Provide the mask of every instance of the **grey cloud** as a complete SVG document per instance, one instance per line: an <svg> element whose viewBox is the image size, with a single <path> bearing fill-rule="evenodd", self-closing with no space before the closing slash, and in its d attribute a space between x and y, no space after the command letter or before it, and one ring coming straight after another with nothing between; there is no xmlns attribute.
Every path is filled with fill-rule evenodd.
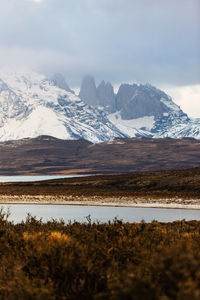
<svg viewBox="0 0 200 300"><path fill-rule="evenodd" d="M2 25L0 29L0 53L1 57L0 66L8 61L29 65L46 73L63 72L67 78L70 85L78 85L82 76L86 73L94 74L98 80L103 79L110 80L114 83L122 81L129 81L150 82L154 84L168 84L181 85L198 83L200 76L200 56L199 23L200 7L199 0L171 0L167 1L161 0L54 0L44 0L40 3L35 3L30 0L10 0L1 5L0 17Z"/></svg>

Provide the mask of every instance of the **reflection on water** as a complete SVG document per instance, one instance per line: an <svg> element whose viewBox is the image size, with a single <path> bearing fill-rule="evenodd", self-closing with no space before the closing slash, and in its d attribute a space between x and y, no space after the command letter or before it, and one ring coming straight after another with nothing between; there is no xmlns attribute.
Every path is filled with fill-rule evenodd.
<svg viewBox="0 0 200 300"><path fill-rule="evenodd" d="M200 220L200 210L171 209L148 208L116 207L85 206L54 205L25 205L14 204L10 205L1 205L5 210L10 209L11 214L9 219L17 223L22 221L26 219L28 213L38 218L42 218L44 222L52 218L57 219L63 219L67 223L69 220L74 221L85 222L87 221L86 217L90 215L92 221L108 222L110 219L111 221L116 217L119 219L123 219L124 222L140 222L142 219L146 222L151 222L152 220L156 220L162 222L172 222L172 221L185 219L186 220Z"/></svg>

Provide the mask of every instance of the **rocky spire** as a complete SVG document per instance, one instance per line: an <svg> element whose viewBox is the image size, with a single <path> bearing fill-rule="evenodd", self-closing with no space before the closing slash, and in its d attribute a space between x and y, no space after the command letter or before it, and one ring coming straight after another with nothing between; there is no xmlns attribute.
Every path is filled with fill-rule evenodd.
<svg viewBox="0 0 200 300"><path fill-rule="evenodd" d="M97 96L97 94L95 82L94 78L92 76L86 75L88 76L84 76L82 82L80 91L79 96L84 102L91 106L98 106L99 104L99 100Z"/></svg>
<svg viewBox="0 0 200 300"><path fill-rule="evenodd" d="M104 79L97 88L97 94L99 101L99 105L105 107L109 113L111 113L115 111L115 96L114 92L113 87L110 82L105 83Z"/></svg>

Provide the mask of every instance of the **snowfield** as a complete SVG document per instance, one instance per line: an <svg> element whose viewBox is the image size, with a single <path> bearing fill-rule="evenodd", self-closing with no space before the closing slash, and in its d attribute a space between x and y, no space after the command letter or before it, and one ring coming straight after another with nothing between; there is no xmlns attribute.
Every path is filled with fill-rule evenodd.
<svg viewBox="0 0 200 300"><path fill-rule="evenodd" d="M154 117L155 116L147 116L142 118L138 118L130 120L122 120L121 116L119 112L115 112L117 113L111 114L108 117L108 118L117 128L129 137L145 136L149 136L150 138L150 132L153 127L155 122Z"/></svg>

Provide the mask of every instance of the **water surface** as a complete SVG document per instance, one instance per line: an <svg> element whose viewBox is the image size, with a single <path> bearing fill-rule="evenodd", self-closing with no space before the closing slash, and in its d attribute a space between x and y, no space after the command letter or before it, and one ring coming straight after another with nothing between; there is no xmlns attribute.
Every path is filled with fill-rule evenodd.
<svg viewBox="0 0 200 300"><path fill-rule="evenodd" d="M53 179L68 178L77 177L81 177L84 175L45 175L47 176L43 175L40 176L37 175L33 176L0 176L0 182L29 182L36 181L49 180Z"/></svg>
<svg viewBox="0 0 200 300"><path fill-rule="evenodd" d="M110 219L111 221L116 217L119 219L123 219L124 222L139 222L143 219L146 223L155 220L162 222L172 222L172 221L185 219L186 220L200 220L200 210L171 209L149 208L116 207L85 206L57 205L35 205L13 204L11 205L1 205L5 210L10 209L11 214L9 219L17 223L21 222L21 221L26 219L28 212L33 216L35 216L39 219L41 218L45 221L52 219L63 219L66 223L70 221L68 220L83 222L87 221L86 217L90 215L92 221L108 222Z"/></svg>

